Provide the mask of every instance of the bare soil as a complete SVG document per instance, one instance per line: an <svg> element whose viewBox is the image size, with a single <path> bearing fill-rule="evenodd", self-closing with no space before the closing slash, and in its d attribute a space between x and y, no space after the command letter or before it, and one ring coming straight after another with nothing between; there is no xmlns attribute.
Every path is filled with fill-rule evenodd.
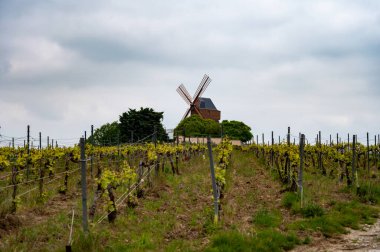
<svg viewBox="0 0 380 252"><path fill-rule="evenodd" d="M234 226L238 227L239 231L245 233L250 233L252 226L252 216L262 207L264 207L263 202L268 203L265 207L274 208L278 207L281 201L280 186L272 181L267 172L259 165L258 165L252 160L250 164L255 174L254 176L244 176L238 172L237 173L236 167L232 166L231 180L230 183L232 183L229 190L224 194L224 202L222 202L222 207L227 209L234 214L226 216L226 220L225 220L227 227L234 225Z"/></svg>
<svg viewBox="0 0 380 252"><path fill-rule="evenodd" d="M292 251L297 252L305 251L309 252L330 251L353 251L357 252L372 251L380 251L380 219L373 225L365 225L359 230L354 230L350 229L348 234L343 235L332 238L328 238L318 237L314 238L312 244L297 247Z"/></svg>
<svg viewBox="0 0 380 252"><path fill-rule="evenodd" d="M36 207L31 210L29 209L22 209L15 214L8 214L0 220L0 238L4 236L9 235L22 227L26 227L30 226L37 225L46 221L51 217L56 215L61 212L67 210L68 214L75 205L78 195L77 193L73 192L73 193L66 195L57 194L51 199L43 206Z"/></svg>

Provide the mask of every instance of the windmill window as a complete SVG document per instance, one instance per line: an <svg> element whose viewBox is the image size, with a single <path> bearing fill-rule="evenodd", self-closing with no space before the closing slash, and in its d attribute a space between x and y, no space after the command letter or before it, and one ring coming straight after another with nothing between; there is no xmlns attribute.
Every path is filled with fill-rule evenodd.
<svg viewBox="0 0 380 252"><path fill-rule="evenodd" d="M200 108L205 108L205 102L201 101L200 104Z"/></svg>

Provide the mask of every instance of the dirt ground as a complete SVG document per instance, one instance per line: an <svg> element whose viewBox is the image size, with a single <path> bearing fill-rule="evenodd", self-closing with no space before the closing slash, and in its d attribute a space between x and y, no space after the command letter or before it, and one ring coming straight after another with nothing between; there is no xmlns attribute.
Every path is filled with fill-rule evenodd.
<svg viewBox="0 0 380 252"><path fill-rule="evenodd" d="M76 200L79 194L76 192L72 192L71 194L65 195L58 194L48 201L44 207L36 207L31 210L29 209L23 209L16 214L8 214L3 217L0 221L0 238L6 235L10 235L17 230L23 227L38 225L48 220L47 219L63 211L67 211L68 212L75 207ZM77 216L79 213L77 210ZM1 246L1 240L0 243Z"/></svg>
<svg viewBox="0 0 380 252"><path fill-rule="evenodd" d="M373 225L365 225L359 230L348 230L351 231L347 234L339 236L335 238L314 238L312 244L301 246L296 247L292 252L301 252L305 251L309 252L332 251L356 251L360 252L369 251L373 252L378 251L380 252L380 220L376 220L378 221Z"/></svg>

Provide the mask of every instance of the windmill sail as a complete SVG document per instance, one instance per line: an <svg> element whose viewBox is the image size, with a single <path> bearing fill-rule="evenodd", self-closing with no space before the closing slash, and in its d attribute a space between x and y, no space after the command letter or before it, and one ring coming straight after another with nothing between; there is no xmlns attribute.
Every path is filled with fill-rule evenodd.
<svg viewBox="0 0 380 252"><path fill-rule="evenodd" d="M200 98L203 94L207 88L211 81L211 78L206 74L205 74L196 91L193 97L191 97L189 93L183 84L179 84L181 85L176 90L189 106L189 107L186 111L182 119L182 120L186 118L189 114L198 114L200 117L212 119L217 121L220 120L220 111L218 111L213 105L213 108L207 107L198 107L202 105L200 105ZM209 98L205 98L201 101L205 104L204 100L206 99L206 101L210 100L211 101L206 104L212 104L211 100Z"/></svg>
<svg viewBox="0 0 380 252"><path fill-rule="evenodd" d="M192 102L191 97L186 89L183 85L182 83L177 89L177 91L180 95L185 101L188 105L192 104Z"/></svg>
<svg viewBox="0 0 380 252"><path fill-rule="evenodd" d="M210 84L211 80L209 76L205 74L203 78L198 87L198 88L193 97L193 102L195 102L195 100L199 98L204 92L208 86Z"/></svg>

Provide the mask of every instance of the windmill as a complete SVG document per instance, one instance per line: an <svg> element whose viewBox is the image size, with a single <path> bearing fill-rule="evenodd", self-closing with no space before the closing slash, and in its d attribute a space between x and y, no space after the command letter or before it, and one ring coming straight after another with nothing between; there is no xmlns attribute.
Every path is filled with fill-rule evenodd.
<svg viewBox="0 0 380 252"><path fill-rule="evenodd" d="M220 111L216 109L216 108L211 99L202 97L201 96L205 91L209 84L210 84L211 80L209 76L205 74L196 91L192 98L189 93L182 83L177 89L177 91L180 95L185 101L189 107L186 111L182 119L183 120L190 114L196 114L205 119L212 119L216 121L220 121Z"/></svg>

